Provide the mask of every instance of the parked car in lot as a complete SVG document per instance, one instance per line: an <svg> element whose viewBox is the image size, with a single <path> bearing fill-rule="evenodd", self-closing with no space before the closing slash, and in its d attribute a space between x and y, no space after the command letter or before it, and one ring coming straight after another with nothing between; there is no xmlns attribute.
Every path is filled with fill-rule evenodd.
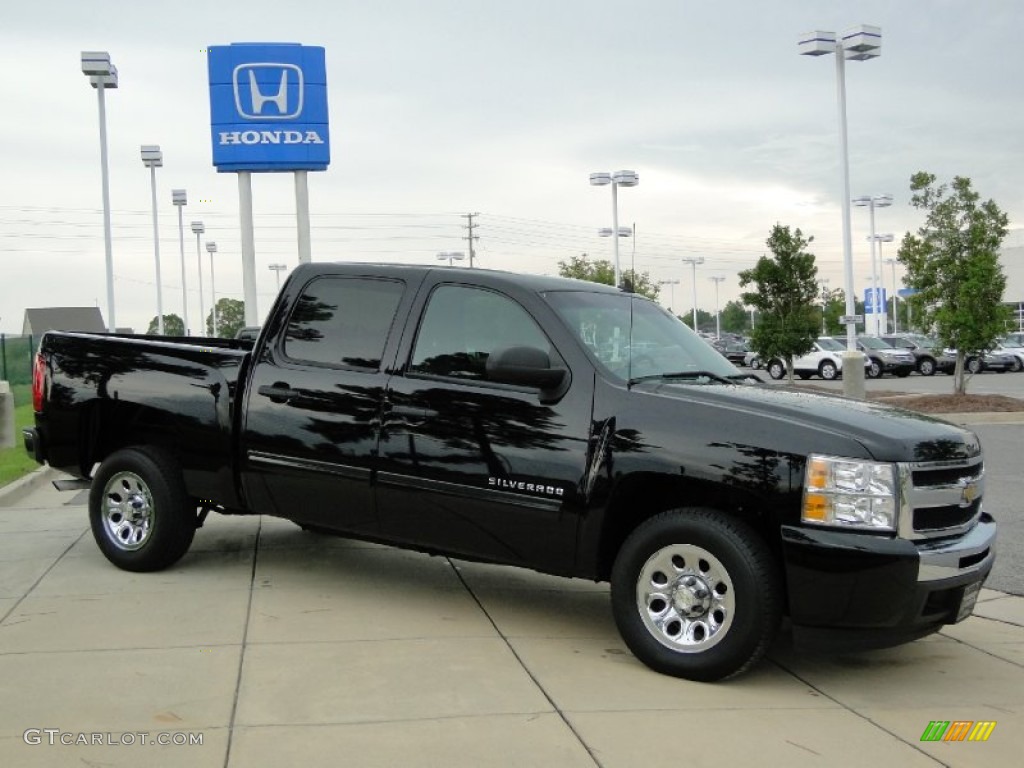
<svg viewBox="0 0 1024 768"><path fill-rule="evenodd" d="M33 363L34 426L23 431L28 453L73 477L61 489L89 488L88 520L98 549L115 566L132 572L159 571L184 557L208 514L275 515L310 530L459 558L516 566L565 577L610 582L612 614L626 645L643 663L662 673L708 682L741 672L764 655L786 614L796 643L834 648L879 647L917 639L968 617L995 559L996 524L984 496L983 449L976 434L950 423L874 403L753 383L655 302L595 283L512 273L393 265L315 262L293 269L254 341L47 332ZM835 342L813 371L838 373L843 348ZM396 572L357 575L354 581L400 578Z"/></svg>
<svg viewBox="0 0 1024 768"><path fill-rule="evenodd" d="M757 370L762 367L762 362L758 353L750 349L744 356L743 365L750 368Z"/></svg>
<svg viewBox="0 0 1024 768"><path fill-rule="evenodd" d="M815 342L811 352L793 359L794 373L803 380L816 375L826 380L833 380L842 374L842 358L846 345L831 337L819 337ZM783 378L786 374L786 362L780 358L771 358L764 366L771 378L778 380ZM866 372L869 361L865 355L864 362Z"/></svg>
<svg viewBox="0 0 1024 768"><path fill-rule="evenodd" d="M965 367L969 373L976 374L985 371L991 371L1002 373L1014 370L1018 360L1014 355L997 349L993 349L981 355L968 355L965 362Z"/></svg>
<svg viewBox="0 0 1024 768"><path fill-rule="evenodd" d="M904 333L906 334L882 335L881 339L895 348L909 351L915 358L916 371L925 376L932 376L937 372L952 373L955 367L956 359L955 354L951 354L942 348L938 341L919 334Z"/></svg>
<svg viewBox="0 0 1024 768"><path fill-rule="evenodd" d="M730 341L723 340L715 340L711 345L731 362L736 365L743 365L745 361L746 356L750 351L746 345L740 342Z"/></svg>
<svg viewBox="0 0 1024 768"><path fill-rule="evenodd" d="M1005 339L999 342L993 351L1001 354L1010 356L1013 361L1010 369L1015 373L1024 370L1024 346L1017 346Z"/></svg>
<svg viewBox="0 0 1024 768"><path fill-rule="evenodd" d="M868 356L869 364L866 372L867 378L878 379L886 373L890 373L902 378L909 376L917 367L916 359L912 353L906 350L895 348L879 337L873 336L860 336L857 340L858 348Z"/></svg>

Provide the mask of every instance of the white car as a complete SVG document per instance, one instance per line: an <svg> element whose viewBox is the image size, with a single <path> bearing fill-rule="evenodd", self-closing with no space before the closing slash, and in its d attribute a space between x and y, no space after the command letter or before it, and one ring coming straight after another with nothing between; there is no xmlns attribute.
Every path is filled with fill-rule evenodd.
<svg viewBox="0 0 1024 768"><path fill-rule="evenodd" d="M1014 372L1020 372L1024 367L1024 346L1018 346L1013 344L1010 339L1006 339L997 344L993 352L1011 358L1012 362L1010 370Z"/></svg>
<svg viewBox="0 0 1024 768"><path fill-rule="evenodd" d="M794 373L802 379L806 379L816 375L825 380L835 380L842 372L842 357L846 349L844 345L831 337L820 337L814 344L813 350L804 355L793 359ZM778 380L783 378L786 374L786 362L780 358L771 358L764 367L771 378ZM865 369L870 368L870 359L861 352L857 352L863 357Z"/></svg>

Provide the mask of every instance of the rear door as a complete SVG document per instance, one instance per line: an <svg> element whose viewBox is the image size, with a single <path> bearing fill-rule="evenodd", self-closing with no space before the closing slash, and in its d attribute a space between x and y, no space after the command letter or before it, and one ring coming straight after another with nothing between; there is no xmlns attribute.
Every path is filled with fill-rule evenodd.
<svg viewBox="0 0 1024 768"><path fill-rule="evenodd" d="M544 349L555 367L569 367L564 352L557 349L530 311L510 295L480 286L445 282L443 275L433 287L421 289L422 319L404 367L389 381L381 435L377 498L382 527L386 536L421 547L555 571L572 566L580 503L579 490L587 462L594 370L582 366L572 371L568 388L552 398L534 388L489 382L485 367L488 356L500 347L527 346Z"/></svg>
<svg viewBox="0 0 1024 768"><path fill-rule="evenodd" d="M302 287L288 317L281 320L275 339L262 350L250 377L243 434L243 467L250 508L306 523L351 532L374 533L378 529L370 485L380 427L380 412L387 375L381 362L397 342L392 332L403 303L411 300L414 289L398 278L327 274L314 277Z"/></svg>

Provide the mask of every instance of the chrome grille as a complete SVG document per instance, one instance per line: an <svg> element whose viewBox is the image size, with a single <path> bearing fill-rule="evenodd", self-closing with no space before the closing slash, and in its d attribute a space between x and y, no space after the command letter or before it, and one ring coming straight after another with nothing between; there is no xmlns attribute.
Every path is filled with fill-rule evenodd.
<svg viewBox="0 0 1024 768"><path fill-rule="evenodd" d="M981 456L972 459L952 461L900 464L900 510L899 535L908 539L923 539L957 535L969 530L981 515L983 502L984 480L984 468Z"/></svg>

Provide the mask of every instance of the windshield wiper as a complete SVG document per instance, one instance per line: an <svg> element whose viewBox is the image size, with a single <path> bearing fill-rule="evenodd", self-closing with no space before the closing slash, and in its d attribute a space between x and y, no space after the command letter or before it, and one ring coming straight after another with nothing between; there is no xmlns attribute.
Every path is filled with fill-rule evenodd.
<svg viewBox="0 0 1024 768"><path fill-rule="evenodd" d="M635 377L629 380L628 387L640 382L652 380L680 380L704 378L717 383L731 384L733 378L744 378L744 375L734 376L727 378L709 371L699 370L688 371L668 372Z"/></svg>

